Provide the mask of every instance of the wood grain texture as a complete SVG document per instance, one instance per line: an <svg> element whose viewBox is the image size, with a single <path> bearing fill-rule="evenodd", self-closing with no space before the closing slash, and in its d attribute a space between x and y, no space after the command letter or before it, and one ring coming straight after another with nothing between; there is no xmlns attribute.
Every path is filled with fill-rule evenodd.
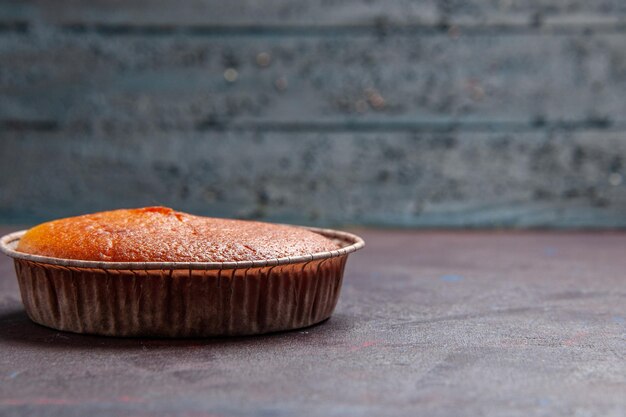
<svg viewBox="0 0 626 417"><path fill-rule="evenodd" d="M46 1L0 2L0 219L31 221L100 209L161 203L198 213L314 224L360 223L406 226L506 226L605 227L626 225L623 194L626 120L626 10L620 1L473 0L468 2L440 1L318 0L296 4L282 0L217 2L197 0L182 5L164 1Z"/></svg>
<svg viewBox="0 0 626 417"><path fill-rule="evenodd" d="M626 203L626 189L618 182L626 156L626 142L621 131L600 130L579 132L521 132L516 133L452 132L447 133L403 132L354 133L350 132L257 132L235 131L150 134L149 140L142 134L117 135L102 137L50 133L14 132L5 135L0 170L3 191L0 195L0 206L5 216L29 221L110 208L160 204L184 208L192 213L253 218L298 223L331 224L359 223L404 226L502 226L605 227L626 225L623 208Z"/></svg>
<svg viewBox="0 0 626 417"><path fill-rule="evenodd" d="M0 256L0 379L0 413L4 416L209 416L370 416L413 417L419 414L438 417L581 415L621 416L626 406L626 349L624 344L626 293L625 233L441 233L359 230L369 246L352 255L347 265L342 294L334 316L321 325L299 331L258 337L184 340L101 338L59 332L32 324L23 311L11 260Z"/></svg>
<svg viewBox="0 0 626 417"><path fill-rule="evenodd" d="M52 3L44 0L27 0L17 1L3 0L2 17L22 19L56 24L75 23L149 24L255 26L269 25L280 26L325 26L385 24L415 24L438 25L445 23L456 23L477 25L496 24L530 25L535 26L539 23L562 22L572 22L578 25L594 23L623 21L626 13L626 7L620 0L602 0L590 2L583 0L471 0L467 1L445 0L428 0L422 1L400 0L392 2L380 0L315 0L295 3L285 0L267 0L260 2L249 0L237 0L226 2L216 2L209 0L193 0L180 4L164 0L151 0L111 1L93 0L87 1L63 0Z"/></svg>
<svg viewBox="0 0 626 417"><path fill-rule="evenodd" d="M564 123L588 125L625 125L626 43L625 34L504 36L478 35L451 37L446 33L432 36L351 36L302 38L290 36L236 36L216 37L127 35L120 37L95 34L67 34L55 32L44 36L14 35L0 37L0 116L6 120L48 120L63 126L82 126L86 129L160 130L167 129L199 129L242 122L305 124L374 122L380 124L500 125L506 129ZM224 79L226 70L237 71L233 83ZM259 65L260 53L267 61L267 66Z"/></svg>

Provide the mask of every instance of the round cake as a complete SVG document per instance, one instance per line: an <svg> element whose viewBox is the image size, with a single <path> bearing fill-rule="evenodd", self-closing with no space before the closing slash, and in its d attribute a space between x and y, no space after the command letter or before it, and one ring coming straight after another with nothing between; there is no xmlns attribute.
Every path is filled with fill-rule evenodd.
<svg viewBox="0 0 626 417"><path fill-rule="evenodd" d="M30 229L22 236L16 249L21 252L57 258L117 262L216 262L250 261L299 256L336 250L339 246L330 239L303 228L259 222L204 217L187 214L164 207L149 207L145 208L115 210L61 219L41 224Z"/></svg>
<svg viewBox="0 0 626 417"><path fill-rule="evenodd" d="M259 334L305 327L329 319L337 303L348 255L364 246L363 239L343 231L281 225L259 222L193 216L163 206L107 211L51 221L24 231L15 232L0 238L0 250L13 258L21 295L27 314L34 322L59 330L111 336L177 337L200 337Z"/></svg>

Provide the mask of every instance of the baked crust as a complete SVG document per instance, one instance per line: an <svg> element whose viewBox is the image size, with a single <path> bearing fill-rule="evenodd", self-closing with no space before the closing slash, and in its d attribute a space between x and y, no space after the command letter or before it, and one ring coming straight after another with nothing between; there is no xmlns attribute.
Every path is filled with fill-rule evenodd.
<svg viewBox="0 0 626 417"><path fill-rule="evenodd" d="M182 213L166 207L148 207L144 208L114 210L61 219L41 224L30 229L20 240L16 250L30 254L69 259L120 262L223 262L260 260L303 255L336 250L338 246L330 239L303 228L259 222L203 217Z"/></svg>

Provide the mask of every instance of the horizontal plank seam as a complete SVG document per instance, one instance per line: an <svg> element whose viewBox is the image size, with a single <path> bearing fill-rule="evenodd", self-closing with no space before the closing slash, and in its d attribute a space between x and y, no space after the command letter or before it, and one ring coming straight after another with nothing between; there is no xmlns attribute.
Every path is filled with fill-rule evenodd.
<svg viewBox="0 0 626 417"><path fill-rule="evenodd" d="M0 129L4 130L13 131L56 131L60 130L61 126L56 120L33 120L11 119L0 119Z"/></svg>
<svg viewBox="0 0 626 417"><path fill-rule="evenodd" d="M0 21L0 34L7 32L12 33L27 33L29 28L28 22L24 21Z"/></svg>
<svg viewBox="0 0 626 417"><path fill-rule="evenodd" d="M583 130L587 129L600 130L616 130L620 131L626 129L626 122L614 122L604 119L588 119L577 121L532 121L527 123L523 122L476 122L466 121L434 122L399 122L389 121L377 122L359 121L337 122L282 122L264 121L242 122L221 122L213 120L195 125L197 131L224 130L289 131L445 131L465 130L480 131L530 131L553 130Z"/></svg>
<svg viewBox="0 0 626 417"><path fill-rule="evenodd" d="M616 122L604 119L588 119L576 121L562 121L508 122L474 122L466 121L434 122L354 121L340 122L326 122L322 121L306 122L255 121L245 122L210 121L198 123L193 129L172 127L154 129L164 131L236 131L285 132L374 132L413 131L436 132L473 131L498 132L575 131L591 130L614 131L626 131L626 121ZM0 130L9 131L84 131L88 121L80 124L81 128L74 129L71 125L66 126L55 120L42 120L0 119ZM124 130L139 131L143 129L135 129L131 126L122 126Z"/></svg>
<svg viewBox="0 0 626 417"><path fill-rule="evenodd" d="M422 36L446 34L452 36L469 35L570 35L601 33L626 33L626 21L614 21L589 23L579 22L538 22L534 21L497 23L491 22L470 24L466 23L455 23L444 20L440 22L413 24L388 24L383 21L370 24L346 25L295 25L273 24L251 25L192 25L159 23L152 24L81 22L50 24L63 33L74 34L96 34L106 36L177 36L181 35L194 36L280 36L321 37L350 36ZM0 21L0 34L7 32L27 33L42 23L21 21Z"/></svg>

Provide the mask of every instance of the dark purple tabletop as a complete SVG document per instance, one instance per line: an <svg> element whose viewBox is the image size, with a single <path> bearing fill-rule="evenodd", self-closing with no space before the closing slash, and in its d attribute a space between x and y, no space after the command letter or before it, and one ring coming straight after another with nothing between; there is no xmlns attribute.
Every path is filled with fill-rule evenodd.
<svg viewBox="0 0 626 417"><path fill-rule="evenodd" d="M349 258L340 302L331 320L307 329L258 337L183 340L106 338L63 333L31 323L23 311L11 260L0 256L0 416L156 416L167 415L194 416L533 416L625 416L626 408L626 233L462 232L359 231L368 246ZM3 227L3 234L16 228Z"/></svg>

